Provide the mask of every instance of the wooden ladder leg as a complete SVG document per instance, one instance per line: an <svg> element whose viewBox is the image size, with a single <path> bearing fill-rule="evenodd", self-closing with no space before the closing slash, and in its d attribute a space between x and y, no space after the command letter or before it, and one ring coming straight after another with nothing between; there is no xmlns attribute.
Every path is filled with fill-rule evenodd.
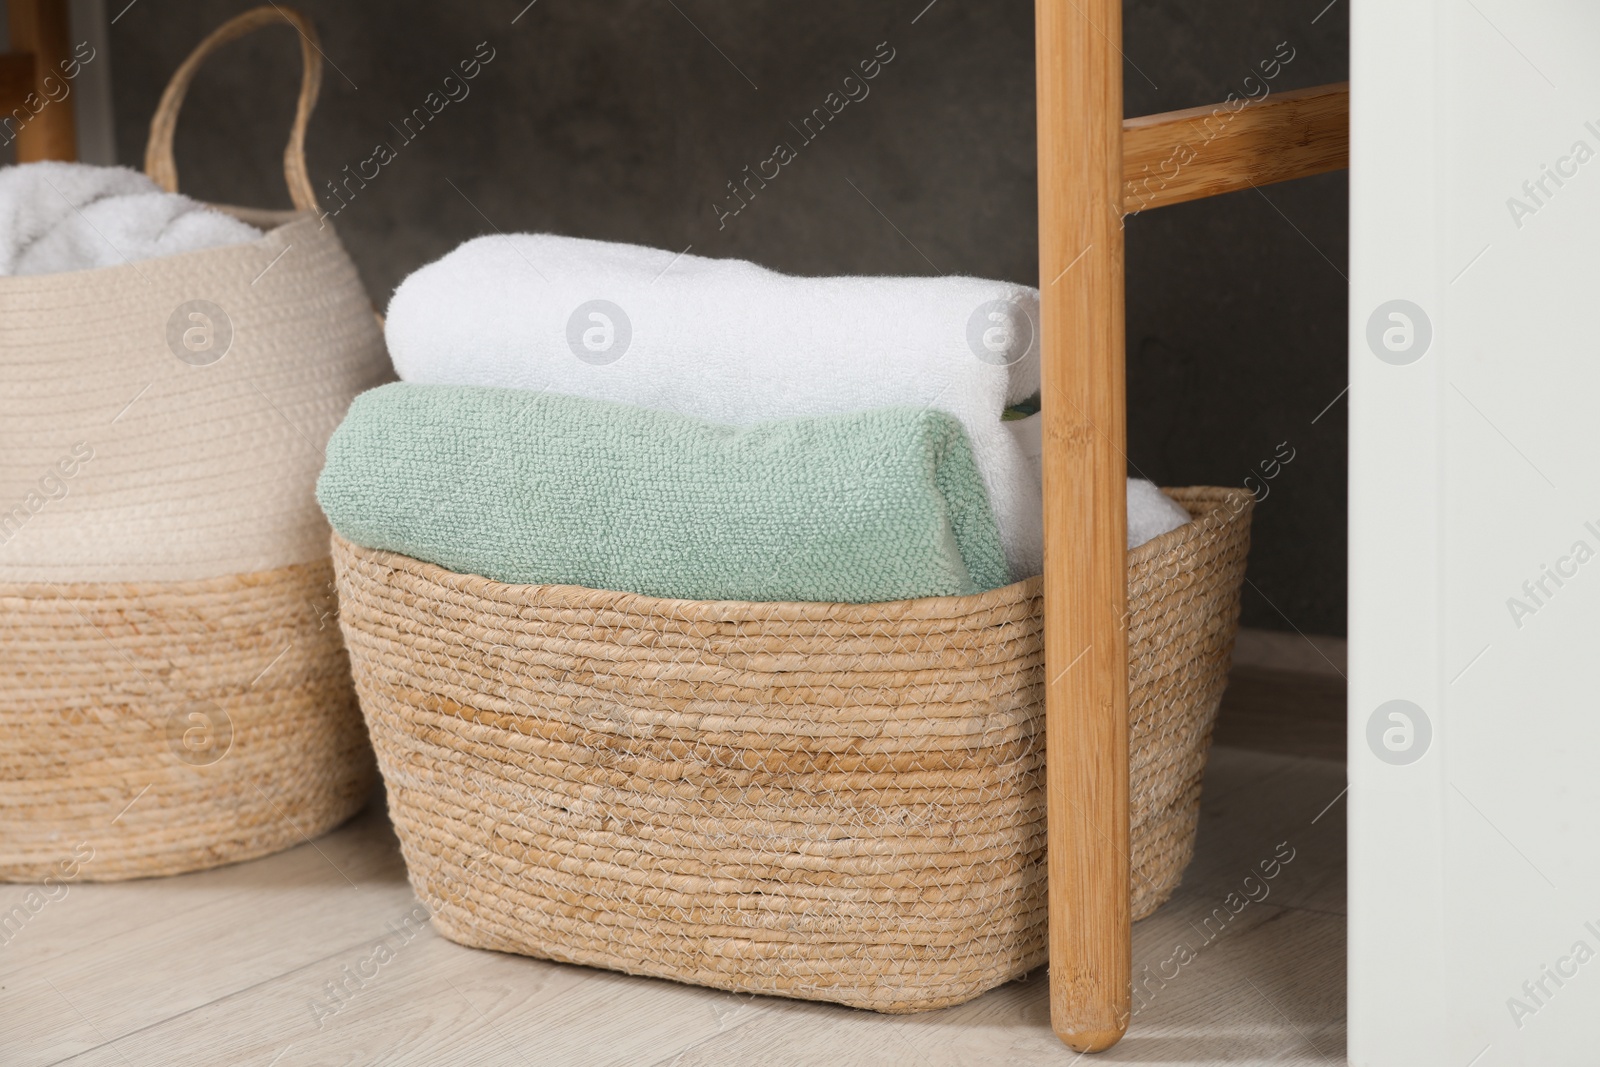
<svg viewBox="0 0 1600 1067"><path fill-rule="evenodd" d="M16 134L16 161L20 163L48 160L76 160L76 129L70 81L62 77L61 62L70 58L71 48L67 0L9 0L9 29L10 47L13 52L31 53L34 58L34 92L38 100L49 101ZM55 97L44 86L48 76Z"/></svg>
<svg viewBox="0 0 1600 1067"><path fill-rule="evenodd" d="M1053 1029L1066 1044L1079 1051L1099 1051L1117 1043L1129 1023L1131 972L1126 595L1126 527L1124 255L1121 203L1122 139L1121 0L1037 0L1037 98L1043 374L1050 996Z"/></svg>

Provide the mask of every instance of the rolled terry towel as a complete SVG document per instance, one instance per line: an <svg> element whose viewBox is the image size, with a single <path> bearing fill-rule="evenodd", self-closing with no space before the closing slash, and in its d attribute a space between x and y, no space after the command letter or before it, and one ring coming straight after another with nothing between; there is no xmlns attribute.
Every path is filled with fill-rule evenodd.
<svg viewBox="0 0 1600 1067"><path fill-rule="evenodd" d="M1188 511L1147 479L1128 478L1126 493L1127 520L1126 547L1130 550L1191 521ZM1025 418L1007 421L1006 425L1029 460L1038 488L1042 495L1042 416L1036 413Z"/></svg>
<svg viewBox="0 0 1600 1067"><path fill-rule="evenodd" d="M202 249L250 242L262 236L254 227L182 195L165 192L149 178L127 168L56 162L40 162L0 168L0 275L35 275L99 268Z"/></svg>
<svg viewBox="0 0 1600 1067"><path fill-rule="evenodd" d="M681 599L868 602L974 593L1007 583L1007 571L995 523L959 422L936 409L892 408L731 428L680 415L602 401L519 390L392 383L360 395L329 442L316 494L333 527L348 540L508 583L568 584Z"/></svg>
<svg viewBox="0 0 1600 1067"><path fill-rule="evenodd" d="M1130 550L1192 521L1192 517L1185 508L1163 492L1149 480L1129 478L1127 486L1127 546Z"/></svg>
<svg viewBox="0 0 1600 1067"><path fill-rule="evenodd" d="M1042 570L1042 506L1025 458L1000 420L1005 406L1039 391L1038 291L1023 286L967 278L791 277L743 261L714 259L635 246L546 235L512 234L475 239L410 275L397 289L388 308L386 337L395 368L405 382L526 388L628 403L733 425L895 406L933 407L955 415L966 431L1000 529L1013 579L1028 577Z"/></svg>

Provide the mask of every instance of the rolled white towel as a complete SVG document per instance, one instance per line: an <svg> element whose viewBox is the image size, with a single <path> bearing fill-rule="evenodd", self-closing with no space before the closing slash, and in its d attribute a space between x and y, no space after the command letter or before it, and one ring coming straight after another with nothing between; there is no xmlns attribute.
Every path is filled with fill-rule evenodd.
<svg viewBox="0 0 1600 1067"><path fill-rule="evenodd" d="M1127 520L1127 546L1130 550L1191 521L1191 516L1184 508L1148 480L1128 478L1126 494ZM1030 462L1030 468L1042 497L1042 415L1035 414L1025 418L1006 422L1006 426Z"/></svg>
<svg viewBox="0 0 1600 1067"><path fill-rule="evenodd" d="M1042 513L1037 484L1026 458L1000 419L1004 408L1038 391L1038 292L1030 287L962 277L793 277L745 261L708 258L635 246L547 235L515 234L476 238L409 276L397 289L388 308L386 334L395 369L406 382L528 388L626 403L732 424L900 405L937 407L963 422L993 507L1014 579L1042 571Z"/></svg>
<svg viewBox="0 0 1600 1067"><path fill-rule="evenodd" d="M1189 512L1148 480L1129 478L1127 488L1127 546L1130 550L1191 521Z"/></svg>
<svg viewBox="0 0 1600 1067"><path fill-rule="evenodd" d="M97 268L255 240L262 235L254 227L182 195L164 192L151 179L128 168L57 162L41 162L0 168L0 275L35 275Z"/></svg>

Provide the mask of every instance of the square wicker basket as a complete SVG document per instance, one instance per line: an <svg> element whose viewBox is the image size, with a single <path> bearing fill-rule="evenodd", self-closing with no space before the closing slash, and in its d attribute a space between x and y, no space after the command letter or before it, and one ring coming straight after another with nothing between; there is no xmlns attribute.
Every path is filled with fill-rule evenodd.
<svg viewBox="0 0 1600 1067"><path fill-rule="evenodd" d="M507 585L334 539L344 636L411 880L441 933L459 943L729 989L825 1000L892 1013L933 1009L967 1000L1046 961L1046 915L1042 583L1036 578L977 595L871 604L693 602L565 586ZM1253 498L1241 489L1171 490L1195 521L1129 552L1133 915L1143 917L1171 895L1192 853L1202 772L1236 630Z"/></svg>

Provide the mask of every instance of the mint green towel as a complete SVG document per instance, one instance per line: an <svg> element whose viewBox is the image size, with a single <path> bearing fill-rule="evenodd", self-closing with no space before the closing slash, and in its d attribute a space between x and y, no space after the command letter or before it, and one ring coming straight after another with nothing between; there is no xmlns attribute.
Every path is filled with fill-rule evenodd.
<svg viewBox="0 0 1600 1067"><path fill-rule="evenodd" d="M348 540L508 583L568 584L672 598L865 602L980 592L1009 581L997 527L960 421L940 411L897 407L736 427L621 404L513 389L392 383L359 395L328 444L316 495L335 530Z"/></svg>

